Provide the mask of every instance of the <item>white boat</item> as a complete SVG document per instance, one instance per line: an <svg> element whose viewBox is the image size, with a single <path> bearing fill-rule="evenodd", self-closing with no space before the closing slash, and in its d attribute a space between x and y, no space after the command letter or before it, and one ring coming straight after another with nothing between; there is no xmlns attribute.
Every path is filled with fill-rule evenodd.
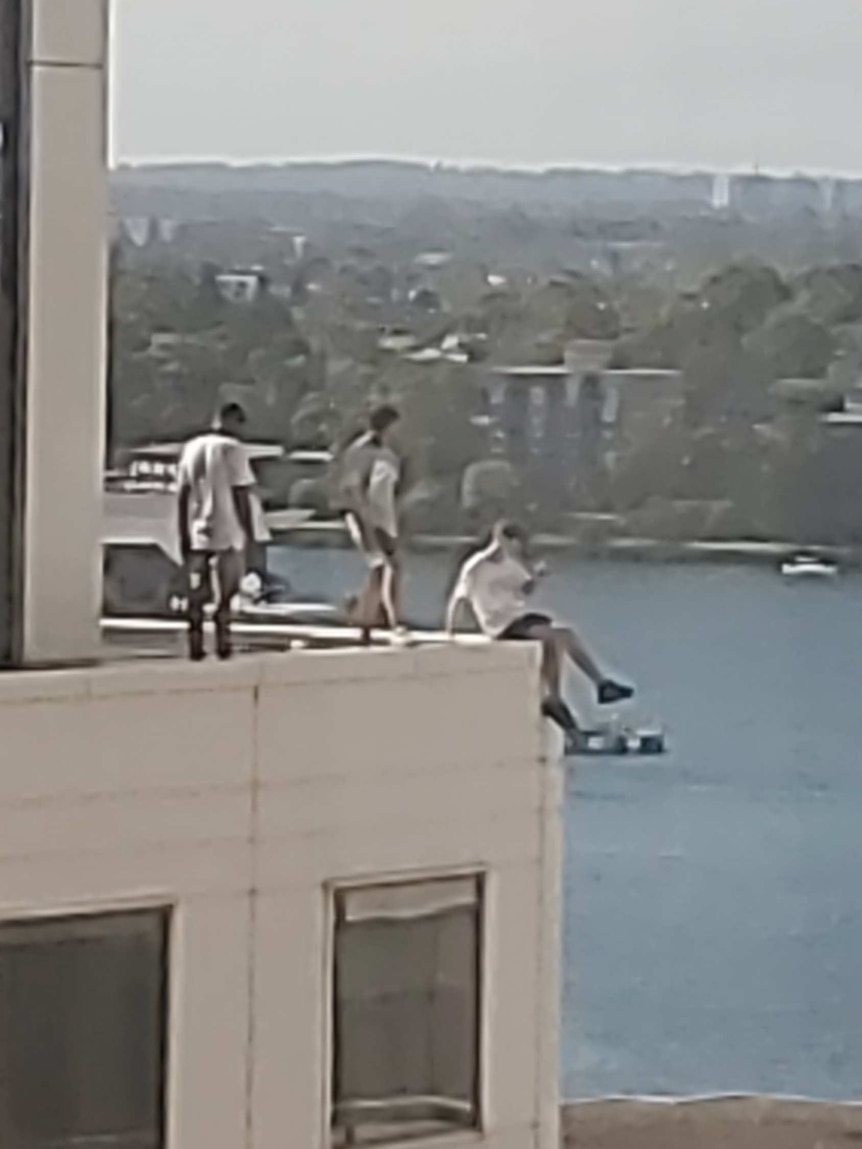
<svg viewBox="0 0 862 1149"><path fill-rule="evenodd" d="M828 578L835 577L839 572L837 564L828 559L809 553L800 553L783 562L781 566L781 572L784 577L791 578Z"/></svg>

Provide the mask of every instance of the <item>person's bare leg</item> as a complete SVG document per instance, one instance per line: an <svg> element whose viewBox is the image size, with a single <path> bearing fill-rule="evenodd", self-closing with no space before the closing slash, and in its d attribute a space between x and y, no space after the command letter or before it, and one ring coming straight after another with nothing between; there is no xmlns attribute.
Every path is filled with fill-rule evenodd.
<svg viewBox="0 0 862 1149"><path fill-rule="evenodd" d="M346 602L348 622L360 629L362 642L366 644L370 643L372 630L377 624L380 611L380 575L377 566L370 565L364 586L358 594L350 596ZM366 530L357 513L350 512L344 518L352 542L365 561L369 562L369 543Z"/></svg>
<svg viewBox="0 0 862 1149"><path fill-rule="evenodd" d="M370 642L372 630L378 625L382 606L383 569L379 566L375 566L370 571L366 585L358 600L357 611L357 617L362 636L362 641L366 644Z"/></svg>
<svg viewBox="0 0 862 1149"><path fill-rule="evenodd" d="M550 625L532 629L530 636L542 644L541 676L545 695L542 706L542 713L562 729L566 737L567 753L574 753L581 743L582 733L574 716L563 698L562 673L564 659L568 657L590 680L596 688L599 704L605 704L626 700L632 696L632 689L607 678L575 632L569 628Z"/></svg>
<svg viewBox="0 0 862 1149"><path fill-rule="evenodd" d="M605 681L606 677L583 642L573 629L566 627L554 627L555 642L559 651L570 659L594 685L598 686Z"/></svg>
<svg viewBox="0 0 862 1149"><path fill-rule="evenodd" d="M607 705L628 700L634 695L633 687L622 684L604 674L576 632L568 627L554 627L559 648L590 680L596 688L598 700L601 705Z"/></svg>
<svg viewBox="0 0 862 1149"><path fill-rule="evenodd" d="M540 670L542 682L546 692L550 697L557 698L561 696L561 661L559 648L554 636L550 632L541 639L541 649L542 653Z"/></svg>
<svg viewBox="0 0 862 1149"><path fill-rule="evenodd" d="M543 689L542 713L561 728L566 738L567 749L573 748L580 733L577 721L562 696L562 649L554 627L537 628L535 636L541 643L541 663L540 672Z"/></svg>
<svg viewBox="0 0 862 1149"><path fill-rule="evenodd" d="M401 623L401 569L399 560L396 558L388 560L382 569L381 582L381 595L380 602L389 628L394 631L398 629Z"/></svg>
<svg viewBox="0 0 862 1149"><path fill-rule="evenodd" d="M568 630L549 624L531 628L530 637L541 644L541 665L540 669L542 681L547 694L552 697L560 697L562 693L562 668L564 659L569 653ZM593 662L592 667L598 674L598 669Z"/></svg>

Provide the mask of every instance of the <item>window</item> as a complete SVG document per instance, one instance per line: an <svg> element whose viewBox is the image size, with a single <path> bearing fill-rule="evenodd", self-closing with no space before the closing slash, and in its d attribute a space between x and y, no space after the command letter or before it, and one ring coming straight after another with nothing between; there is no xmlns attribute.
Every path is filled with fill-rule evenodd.
<svg viewBox="0 0 862 1149"><path fill-rule="evenodd" d="M332 1146L381 1144L479 1127L480 989L482 882L477 876L338 890L335 895Z"/></svg>
<svg viewBox="0 0 862 1149"><path fill-rule="evenodd" d="M0 1145L25 1149L163 1149L166 1018L166 957L168 912L147 911L0 924Z"/></svg>

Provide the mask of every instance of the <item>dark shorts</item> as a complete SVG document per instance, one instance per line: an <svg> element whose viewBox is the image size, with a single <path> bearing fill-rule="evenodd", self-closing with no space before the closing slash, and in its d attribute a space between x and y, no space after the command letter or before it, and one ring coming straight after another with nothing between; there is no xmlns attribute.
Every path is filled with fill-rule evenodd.
<svg viewBox="0 0 862 1149"><path fill-rule="evenodd" d="M370 532L365 528L359 518L353 512L349 511L343 515L350 537L372 570L395 563L397 559L397 540L377 528L372 528Z"/></svg>
<svg viewBox="0 0 862 1149"><path fill-rule="evenodd" d="M227 607L239 589L243 573L244 558L240 552L232 551L222 552L192 552L186 563L186 575L188 583L189 603L192 608L201 608L215 597L223 607Z"/></svg>
<svg viewBox="0 0 862 1149"><path fill-rule="evenodd" d="M535 641L535 631L553 625L553 619L547 615L534 612L530 612L517 618L498 636L499 640L508 641Z"/></svg>

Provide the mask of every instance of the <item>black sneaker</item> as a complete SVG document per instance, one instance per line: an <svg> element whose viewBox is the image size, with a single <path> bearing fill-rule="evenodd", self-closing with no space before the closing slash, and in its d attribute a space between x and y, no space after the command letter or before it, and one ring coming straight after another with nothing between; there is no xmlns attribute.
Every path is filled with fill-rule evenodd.
<svg viewBox="0 0 862 1149"><path fill-rule="evenodd" d="M598 701L600 705L608 705L627 700L632 698L634 694L634 688L616 682L612 680L608 679L600 683L598 687Z"/></svg>

